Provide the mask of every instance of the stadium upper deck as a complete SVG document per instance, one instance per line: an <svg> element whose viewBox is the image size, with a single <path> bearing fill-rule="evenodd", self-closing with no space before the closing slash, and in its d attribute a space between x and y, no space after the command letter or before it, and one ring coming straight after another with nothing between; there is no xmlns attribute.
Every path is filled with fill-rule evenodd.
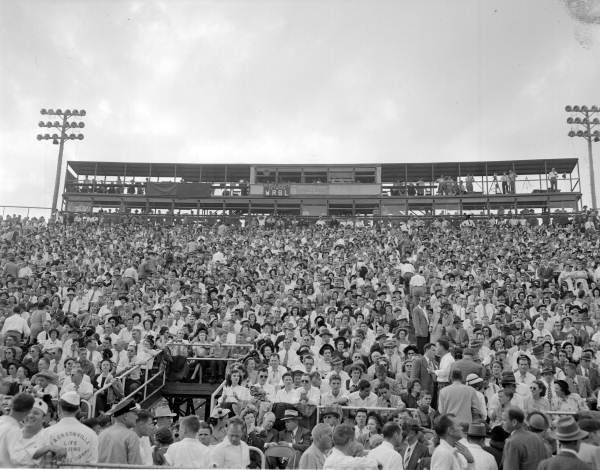
<svg viewBox="0 0 600 470"><path fill-rule="evenodd" d="M396 215L445 212L468 213L502 209L517 211L524 209L543 211L555 209L578 210L581 198L578 158L474 162L408 163L344 165L188 164L68 161L63 198L63 210L70 212L89 212L101 209L115 211L163 212L168 211L195 214L221 212L235 214L281 213L312 216L329 215Z"/></svg>

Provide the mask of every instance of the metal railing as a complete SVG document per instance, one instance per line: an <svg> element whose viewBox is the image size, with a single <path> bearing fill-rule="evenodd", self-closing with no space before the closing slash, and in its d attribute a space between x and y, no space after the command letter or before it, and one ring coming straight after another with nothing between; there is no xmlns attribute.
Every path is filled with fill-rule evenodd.
<svg viewBox="0 0 600 470"><path fill-rule="evenodd" d="M255 348L255 344L247 343L232 344L215 342L207 343L209 342L191 342L193 343L179 342L172 341L164 345L171 350L171 347L176 348L204 348L209 349L209 354L211 354L210 350L218 349L222 348L239 349L247 348L248 352ZM213 360L224 359L210 356L203 357L197 356L193 356L194 359L209 359ZM233 357L229 357L226 359L238 359ZM244 354L240 354L242 358Z"/></svg>
<svg viewBox="0 0 600 470"><path fill-rule="evenodd" d="M223 381L213 392L211 395L210 404L210 411L212 412L215 408L218 394L222 392L225 386L225 381Z"/></svg>
<svg viewBox="0 0 600 470"><path fill-rule="evenodd" d="M33 206L11 205L2 205L0 208L0 215L5 216L11 216L15 215L27 218L32 217L44 217L47 221L51 214L51 208L43 206Z"/></svg>
<svg viewBox="0 0 600 470"><path fill-rule="evenodd" d="M122 402L134 396L143 389L142 401L147 399L159 392L162 386L164 386L166 379L166 373L164 368L160 368L158 372L151 377L148 377L150 369L145 368L144 376L144 380L142 384L129 394L123 397L118 403ZM88 417L93 417L96 413L97 396L109 389L112 385L112 384L107 384L95 392L90 401L90 405L88 413ZM137 364L126 371L113 380L122 380L122 389L125 390L125 381L132 373L141 369L142 365L147 365L149 362L155 360L152 358L145 364ZM149 394L148 393L148 384L162 375L162 384Z"/></svg>
<svg viewBox="0 0 600 470"><path fill-rule="evenodd" d="M92 396L90 400L90 407L88 412L89 418L95 416L96 406L98 396L105 392L110 388L111 388L114 381L120 381L121 383L122 390L125 390L125 382L126 378L130 376L134 372L140 370L140 365L135 365L128 369L113 379L113 382L106 384L101 388L96 391Z"/></svg>

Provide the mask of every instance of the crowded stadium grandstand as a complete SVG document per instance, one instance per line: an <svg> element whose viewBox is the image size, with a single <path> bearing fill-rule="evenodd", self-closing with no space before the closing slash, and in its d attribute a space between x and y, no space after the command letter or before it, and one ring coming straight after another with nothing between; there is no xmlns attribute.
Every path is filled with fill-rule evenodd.
<svg viewBox="0 0 600 470"><path fill-rule="evenodd" d="M52 220L6 216L0 221L0 400L0 466L170 466L178 468L423 469L537 469L560 448L569 449L592 468L600 468L600 420L597 406L600 390L600 221L597 213L581 206L577 158L496 162L335 166L189 165L68 161L62 211Z"/></svg>

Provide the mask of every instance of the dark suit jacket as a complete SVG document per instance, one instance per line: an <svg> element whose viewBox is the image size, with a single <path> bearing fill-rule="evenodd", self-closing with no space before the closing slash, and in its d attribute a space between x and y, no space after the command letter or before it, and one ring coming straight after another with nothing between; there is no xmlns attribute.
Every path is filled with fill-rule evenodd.
<svg viewBox="0 0 600 470"><path fill-rule="evenodd" d="M567 377L565 380L569 384L569 388L571 392L579 394L583 398L587 398L592 395L592 391L589 379L580 375L576 376L577 383L575 385L573 379Z"/></svg>
<svg viewBox="0 0 600 470"><path fill-rule="evenodd" d="M596 367L592 367L587 370L587 377L589 380L592 391L594 391L600 387L600 374ZM576 370L577 376L582 375L582 367L578 366Z"/></svg>
<svg viewBox="0 0 600 470"><path fill-rule="evenodd" d="M543 439L538 435L521 427L513 432L510 437L506 440L503 452L503 468L507 470L538 470L538 465L541 461L550 457L551 455L544 443Z"/></svg>
<svg viewBox="0 0 600 470"><path fill-rule="evenodd" d="M418 305L413 308L411 316L412 321L415 332L415 336L420 337L429 337L429 323L426 311Z"/></svg>
<svg viewBox="0 0 600 470"><path fill-rule="evenodd" d="M485 378L485 369L481 364L469 359L461 359L451 364L451 373L455 370L460 370L462 374L463 381L466 381L467 376L472 373L478 374L477 375L482 378Z"/></svg>
<svg viewBox="0 0 600 470"><path fill-rule="evenodd" d="M543 461L538 465L538 470L593 470L591 466L581 460L571 453L565 452L559 452L557 455Z"/></svg>
<svg viewBox="0 0 600 470"><path fill-rule="evenodd" d="M292 437L291 432L286 430L280 431L278 441L281 442L283 441L292 443L292 447L296 450L302 453L311 445L311 432L305 428L299 427L293 440Z"/></svg>
<svg viewBox="0 0 600 470"><path fill-rule="evenodd" d="M404 470L417 470L419 467L419 462L424 458L429 457L429 452L427 446L420 442L418 442L412 454L408 463L404 468ZM403 462L404 460L404 456L406 451L406 447L402 453Z"/></svg>
<svg viewBox="0 0 600 470"><path fill-rule="evenodd" d="M422 357L418 357L413 360L413 365L411 375L411 380L417 379L420 381L422 389L432 393L434 386L434 381L432 375L428 372L427 367L427 362L426 358Z"/></svg>

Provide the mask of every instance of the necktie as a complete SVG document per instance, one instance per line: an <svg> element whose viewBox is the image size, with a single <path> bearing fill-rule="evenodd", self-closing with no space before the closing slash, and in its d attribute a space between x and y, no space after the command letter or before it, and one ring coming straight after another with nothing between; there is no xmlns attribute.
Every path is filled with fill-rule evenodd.
<svg viewBox="0 0 600 470"><path fill-rule="evenodd" d="M407 468L411 457L412 451L412 446L409 446L406 450L404 457L404 467Z"/></svg>
<svg viewBox="0 0 600 470"><path fill-rule="evenodd" d="M286 368L288 363L289 357L289 351L290 350L286 349L283 361L283 364Z"/></svg>
<svg viewBox="0 0 600 470"><path fill-rule="evenodd" d="M67 313L70 313L71 309L72 300L70 300L69 303L67 311Z"/></svg>
<svg viewBox="0 0 600 470"><path fill-rule="evenodd" d="M88 359L91 363L92 359L92 353L93 352L89 351L88 355Z"/></svg>
<svg viewBox="0 0 600 470"><path fill-rule="evenodd" d="M551 383L549 383L547 387L547 394L549 403L552 409L553 395L553 388Z"/></svg>

